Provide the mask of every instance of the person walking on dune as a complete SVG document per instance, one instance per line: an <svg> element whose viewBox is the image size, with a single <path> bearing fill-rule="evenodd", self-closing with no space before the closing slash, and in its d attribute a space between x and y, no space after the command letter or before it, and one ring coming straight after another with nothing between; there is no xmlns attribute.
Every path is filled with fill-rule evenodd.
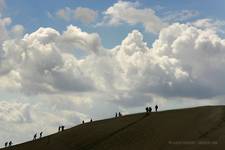
<svg viewBox="0 0 225 150"><path fill-rule="evenodd" d="M5 147L7 147L8 146L8 142L5 142Z"/></svg>
<svg viewBox="0 0 225 150"><path fill-rule="evenodd" d="M33 140L36 140L37 136L37 132L34 136Z"/></svg>
<svg viewBox="0 0 225 150"><path fill-rule="evenodd" d="M146 107L146 113L150 112L149 111L148 107Z"/></svg>
<svg viewBox="0 0 225 150"><path fill-rule="evenodd" d="M158 109L158 105L155 106L155 110L157 113Z"/></svg>
<svg viewBox="0 0 225 150"><path fill-rule="evenodd" d="M40 132L40 138L42 138L42 136L43 132Z"/></svg>
<svg viewBox="0 0 225 150"><path fill-rule="evenodd" d="M9 146L12 146L12 141L10 141L9 144Z"/></svg>
<svg viewBox="0 0 225 150"><path fill-rule="evenodd" d="M152 108L150 107L148 107L148 112L152 112Z"/></svg>

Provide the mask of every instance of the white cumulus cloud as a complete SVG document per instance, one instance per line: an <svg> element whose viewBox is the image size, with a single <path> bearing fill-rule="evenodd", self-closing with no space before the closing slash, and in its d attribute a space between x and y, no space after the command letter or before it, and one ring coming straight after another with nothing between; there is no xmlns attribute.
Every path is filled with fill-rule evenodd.
<svg viewBox="0 0 225 150"><path fill-rule="evenodd" d="M114 25L118 25L122 23L127 23L132 25L137 24L143 24L143 25L146 30L147 31L155 33L158 33L165 25L157 15L156 15L154 10L150 8L139 8L140 3L136 2L123 1L119 1L107 9L104 13L105 16L102 23L99 24L102 25L100 24Z"/></svg>

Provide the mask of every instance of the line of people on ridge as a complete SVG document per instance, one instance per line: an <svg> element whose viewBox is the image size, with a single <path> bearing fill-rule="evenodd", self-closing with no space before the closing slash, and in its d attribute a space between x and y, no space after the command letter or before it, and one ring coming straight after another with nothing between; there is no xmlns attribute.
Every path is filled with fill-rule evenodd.
<svg viewBox="0 0 225 150"><path fill-rule="evenodd" d="M146 107L146 111L147 113L152 112L152 108L150 107ZM159 111L158 110L158 105L155 105L155 112Z"/></svg>
<svg viewBox="0 0 225 150"><path fill-rule="evenodd" d="M66 126L59 126L58 128L58 132L60 132L64 131L65 127ZM12 144L12 141L8 142L5 142L5 147L9 147L12 146L13 142ZM115 118L120 117L122 117L122 113L120 112L117 113L116 111ZM152 112L152 108L150 107L146 107L146 111L147 113ZM37 138L37 134L36 132L33 138L33 140L36 140ZM155 105L155 112L159 111L158 110L158 105ZM39 137L39 139L42 138L43 132L40 132ZM93 121L91 117L90 122L94 122ZM84 124L85 123L83 119L82 124Z"/></svg>
<svg viewBox="0 0 225 150"><path fill-rule="evenodd" d="M10 142L5 142L5 147L9 147L12 146L13 142L12 144L12 141L8 141Z"/></svg>

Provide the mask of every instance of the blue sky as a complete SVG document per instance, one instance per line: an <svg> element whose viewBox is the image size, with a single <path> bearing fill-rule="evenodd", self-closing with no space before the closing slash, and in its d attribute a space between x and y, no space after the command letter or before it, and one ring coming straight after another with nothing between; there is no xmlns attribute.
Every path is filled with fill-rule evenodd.
<svg viewBox="0 0 225 150"><path fill-rule="evenodd" d="M225 18L224 14L225 6L225 1L221 0L214 1L210 0L141 0L127 1L105 0L0 0L0 108L0 143L13 139L14 144L30 140L34 133L44 130L44 135L54 133L59 125L65 125L71 127L78 124L83 120L88 121L91 117L95 120L114 116L115 112L121 112L125 114L144 111L145 106L159 105L160 110L190 107L204 105L224 105L225 91L224 69L225 61Z"/></svg>

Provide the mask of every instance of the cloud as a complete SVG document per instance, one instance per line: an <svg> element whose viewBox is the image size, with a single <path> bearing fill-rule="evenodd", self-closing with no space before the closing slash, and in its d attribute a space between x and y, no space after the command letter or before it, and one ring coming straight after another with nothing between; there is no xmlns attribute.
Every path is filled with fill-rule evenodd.
<svg viewBox="0 0 225 150"><path fill-rule="evenodd" d="M4 85L10 89L13 85L27 94L54 94L59 93L63 95L67 93L87 93L87 95L93 95L90 93L96 93L97 97L102 97L102 100L107 99L111 102L115 101L117 103L121 102L121 105L134 106L151 101L153 95L165 97L182 97L198 99L210 98L224 94L223 86L225 82L223 78L224 71L223 70L224 63L223 58L225 46L224 39L220 38L216 33L209 30L198 28L191 25L175 23L160 31L158 39L154 42L152 47L148 47L141 33L134 29L119 45L112 49L104 49L101 44L99 34L83 32L81 29L71 25L62 34L51 28L41 28L31 34L27 34L21 39L4 41L3 50L5 54L2 61L2 66L7 65L5 72L0 79L4 80ZM86 56L81 58L66 49L69 47L76 50L77 49L87 50ZM111 98L108 97L100 93L107 93ZM135 102L139 95L140 100Z"/></svg>
<svg viewBox="0 0 225 150"><path fill-rule="evenodd" d="M212 30L216 32L219 32L224 33L223 29L225 26L225 21L219 20L215 20L207 18L203 19L200 19L193 22L190 24L192 25L202 29L208 29Z"/></svg>
<svg viewBox="0 0 225 150"><path fill-rule="evenodd" d="M20 37L20 38L24 35L25 31L24 27L22 25L18 24L16 25L14 25L11 30L10 32L10 36L13 38L17 38Z"/></svg>
<svg viewBox="0 0 225 150"><path fill-rule="evenodd" d="M60 38L60 44L63 45L63 48L69 50L73 49L75 48L80 49L86 52L95 53L100 53L98 52L102 50L101 40L98 34L96 33L90 33L84 32L79 28L75 26L72 25L68 26L66 32L65 30Z"/></svg>
<svg viewBox="0 0 225 150"><path fill-rule="evenodd" d="M74 14L75 12L75 19L79 20L83 23L87 23L87 24L91 23L95 21L97 17L97 11L93 10L89 8L79 7L76 8Z"/></svg>
<svg viewBox="0 0 225 150"><path fill-rule="evenodd" d="M149 8L139 8L139 5L141 5L137 2L119 1L107 9L104 13L105 16L104 17L103 22L98 25L112 25L114 26L119 25L123 23L127 23L132 25L139 24L143 24L144 28L149 32L157 33L166 25L161 20L155 13L155 11Z"/></svg>
<svg viewBox="0 0 225 150"><path fill-rule="evenodd" d="M88 40L92 40L95 41L95 34L91 34L80 32L71 33L69 37L67 31L62 35L57 31L51 28L41 28L36 31L30 34L26 34L23 38L19 39L8 40L4 42L3 46L2 53L4 53L3 58L2 69L6 70L3 76L8 76L10 70L14 70L18 74L18 78L14 79L20 82L19 83L21 90L28 94L49 93L55 93L60 91L69 92L79 92L93 90L94 88L93 81L86 75L83 72L79 65L82 62L69 53L65 53L62 48L64 47L58 42L63 40L64 44L69 42L75 48L83 45L89 48L93 46L93 42L87 43ZM73 29L79 30L80 29L70 26L68 32L69 32ZM9 78L10 82L15 81Z"/></svg>
<svg viewBox="0 0 225 150"><path fill-rule="evenodd" d="M56 12L56 17L57 17L66 21L70 21L77 20L83 23L88 24L95 22L96 19L98 14L97 11L93 10L89 8L82 7L78 7L74 9L68 8L70 7L66 7L61 9ZM49 17L53 17L52 16L49 12L48 15Z"/></svg>
<svg viewBox="0 0 225 150"><path fill-rule="evenodd" d="M32 120L31 111L30 113L30 108L29 104L25 104L17 102L0 101L0 122L18 123L31 122Z"/></svg>
<svg viewBox="0 0 225 150"><path fill-rule="evenodd" d="M169 11L163 14L164 17L161 17L164 19L162 19L163 21L172 23L177 22L181 22L189 20L194 18L195 17L199 16L199 12L194 10L182 10L180 11Z"/></svg>

